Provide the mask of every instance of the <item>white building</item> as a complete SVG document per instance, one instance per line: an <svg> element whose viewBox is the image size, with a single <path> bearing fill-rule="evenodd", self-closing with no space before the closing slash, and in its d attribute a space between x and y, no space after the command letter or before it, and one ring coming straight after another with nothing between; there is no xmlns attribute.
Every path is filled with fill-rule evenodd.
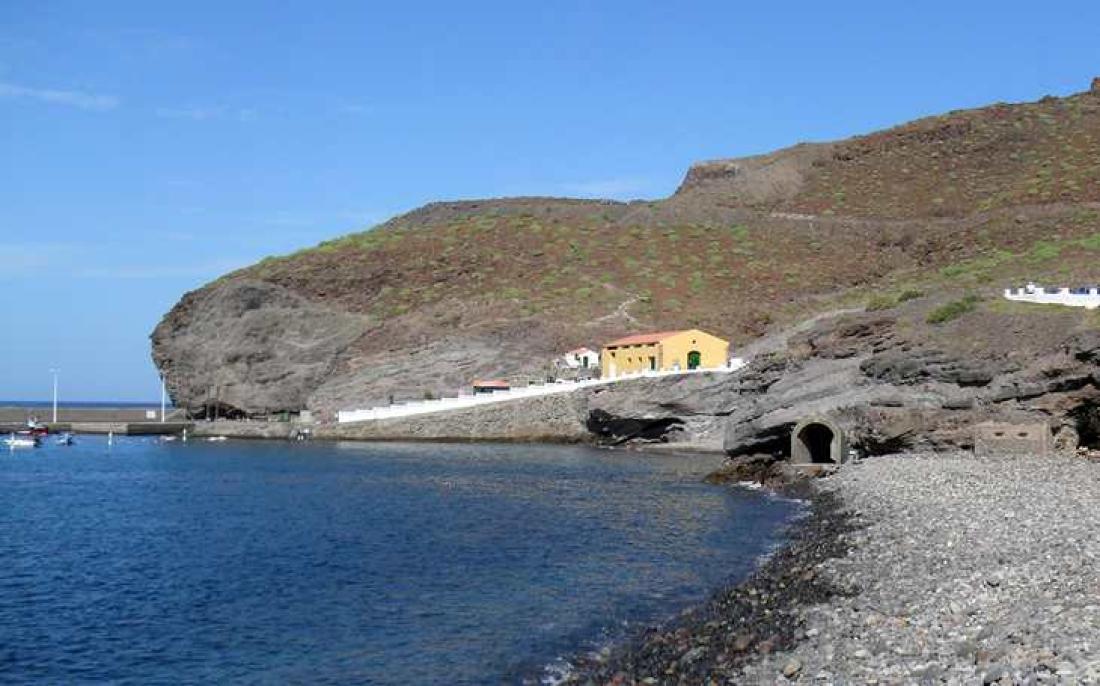
<svg viewBox="0 0 1100 686"><path fill-rule="evenodd" d="M559 367L571 369L589 369L599 367L599 353L584 347L567 352L556 361Z"/></svg>
<svg viewBox="0 0 1100 686"><path fill-rule="evenodd" d="M1072 288L1068 287L1041 287L1031 282L1021 288L1009 288L1004 290L1004 297L1009 300L1042 304L1053 304L1066 306L1083 307L1089 309L1095 309L1100 306L1100 289L1096 286L1088 286Z"/></svg>

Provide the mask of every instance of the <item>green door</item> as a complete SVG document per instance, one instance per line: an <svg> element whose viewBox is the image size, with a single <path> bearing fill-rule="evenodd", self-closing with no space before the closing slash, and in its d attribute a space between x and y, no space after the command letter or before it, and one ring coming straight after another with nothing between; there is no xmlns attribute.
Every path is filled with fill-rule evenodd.
<svg viewBox="0 0 1100 686"><path fill-rule="evenodd" d="M693 370L699 368L701 365L701 353L698 351L689 351L687 358L687 364L689 370Z"/></svg>

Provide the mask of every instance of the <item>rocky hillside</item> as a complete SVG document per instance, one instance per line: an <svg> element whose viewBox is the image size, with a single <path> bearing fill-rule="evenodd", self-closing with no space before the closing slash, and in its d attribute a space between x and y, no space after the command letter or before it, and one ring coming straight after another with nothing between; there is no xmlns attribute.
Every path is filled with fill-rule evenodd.
<svg viewBox="0 0 1100 686"><path fill-rule="evenodd" d="M653 203L524 198L430 204L377 227L232 273L182 298L152 333L153 356L177 405L199 408L216 400L226 410L252 413L311 408L327 418L337 408L453 392L478 376L542 375L555 353L629 331L696 326L743 344L823 310L858 307L887 313L917 298L928 311L964 300L959 317L995 317L957 328L958 346L997 346L995 296L1002 286L1028 279L1100 280L1093 266L1100 253L1100 84L1075 96L956 112L837 142L799 145L767 155L696 164L673 196Z"/></svg>

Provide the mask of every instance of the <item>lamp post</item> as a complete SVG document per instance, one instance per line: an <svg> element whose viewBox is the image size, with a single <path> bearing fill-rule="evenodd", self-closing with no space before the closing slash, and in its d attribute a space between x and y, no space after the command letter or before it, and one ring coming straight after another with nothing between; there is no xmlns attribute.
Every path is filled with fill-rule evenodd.
<svg viewBox="0 0 1100 686"><path fill-rule="evenodd" d="M52 422L56 424L58 420L58 379L59 369L54 368L49 370L53 375L53 391L52 414Z"/></svg>

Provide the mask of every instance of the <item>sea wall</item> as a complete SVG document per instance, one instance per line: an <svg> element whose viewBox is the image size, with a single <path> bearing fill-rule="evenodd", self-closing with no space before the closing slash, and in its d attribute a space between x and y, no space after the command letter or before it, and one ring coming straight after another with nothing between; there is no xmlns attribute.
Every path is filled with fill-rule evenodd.
<svg viewBox="0 0 1100 686"><path fill-rule="evenodd" d="M586 427L589 392L582 390L573 392L527 398L451 411L332 425L318 428L314 435L319 438L369 440L527 441L582 442L591 440L592 435Z"/></svg>

